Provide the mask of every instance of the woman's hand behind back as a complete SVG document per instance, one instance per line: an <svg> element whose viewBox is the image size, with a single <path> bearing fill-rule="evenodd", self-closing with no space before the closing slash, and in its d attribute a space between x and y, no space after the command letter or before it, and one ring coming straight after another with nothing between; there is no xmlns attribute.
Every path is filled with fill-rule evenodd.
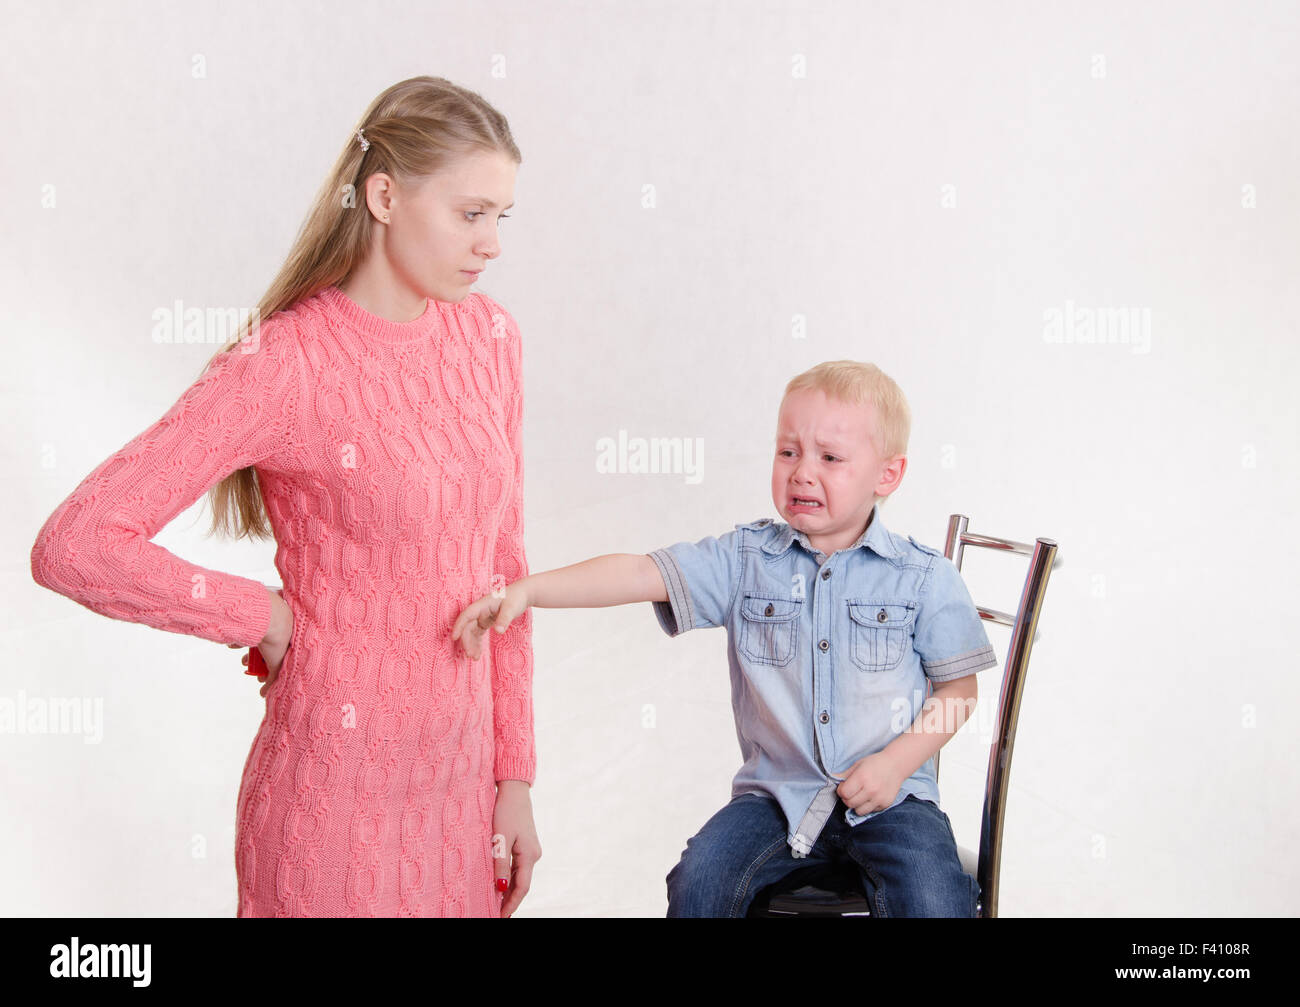
<svg viewBox="0 0 1300 1007"><path fill-rule="evenodd" d="M269 590L271 602L271 621L265 638L256 646L266 671L264 675L257 676L263 684L259 693L262 697L266 696L278 675L293 636L294 620L292 609L283 599L281 590ZM240 660L245 666L249 665L251 651ZM241 644L228 644L232 648L240 648Z"/></svg>

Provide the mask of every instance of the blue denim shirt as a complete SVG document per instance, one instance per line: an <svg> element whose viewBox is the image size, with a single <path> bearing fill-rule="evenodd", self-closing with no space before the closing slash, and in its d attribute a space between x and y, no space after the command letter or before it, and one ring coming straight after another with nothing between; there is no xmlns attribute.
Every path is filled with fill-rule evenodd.
<svg viewBox="0 0 1300 1007"><path fill-rule="evenodd" d="M836 803L836 788L856 761L880 750L912 724L929 692L926 682L944 683L998 664L973 601L955 565L939 551L887 531L876 506L861 538L828 557L812 547L804 533L768 518L740 525L720 536L680 543L649 553L663 576L669 601L652 603L660 625L670 637L700 627L726 627L735 725L744 763L733 782L733 797L746 792L769 794L781 805L789 827L787 839L794 857L807 856ZM910 794L939 803L933 757L902 783L894 805ZM846 808L846 819L851 827L882 812L860 815Z"/></svg>

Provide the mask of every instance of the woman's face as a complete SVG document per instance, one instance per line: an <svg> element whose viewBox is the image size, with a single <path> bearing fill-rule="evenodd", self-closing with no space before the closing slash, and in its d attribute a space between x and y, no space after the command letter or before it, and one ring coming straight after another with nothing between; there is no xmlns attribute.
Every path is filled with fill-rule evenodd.
<svg viewBox="0 0 1300 1007"><path fill-rule="evenodd" d="M479 152L455 160L451 167L411 187L394 186L381 196L381 203L387 200L390 220L383 230L383 249L398 280L421 296L448 302L460 302L470 293L477 274L500 253L498 221L512 205L517 164L504 154Z"/></svg>

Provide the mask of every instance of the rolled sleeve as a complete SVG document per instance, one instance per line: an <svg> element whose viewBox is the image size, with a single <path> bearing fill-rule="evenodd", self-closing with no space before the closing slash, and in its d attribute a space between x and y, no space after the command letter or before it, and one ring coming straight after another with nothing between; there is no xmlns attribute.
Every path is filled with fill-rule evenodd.
<svg viewBox="0 0 1300 1007"><path fill-rule="evenodd" d="M675 636L693 629L725 626L728 620L738 588L740 567L740 530L735 530L716 537L707 537L694 542L681 542L648 554L661 572L669 600L651 603L659 623L666 635Z"/></svg>
<svg viewBox="0 0 1300 1007"><path fill-rule="evenodd" d="M927 572L920 596L915 625L914 646L920 657L925 675L934 683L942 683L958 679L996 665L997 659L984 628L976 606L956 566L946 556L936 556Z"/></svg>

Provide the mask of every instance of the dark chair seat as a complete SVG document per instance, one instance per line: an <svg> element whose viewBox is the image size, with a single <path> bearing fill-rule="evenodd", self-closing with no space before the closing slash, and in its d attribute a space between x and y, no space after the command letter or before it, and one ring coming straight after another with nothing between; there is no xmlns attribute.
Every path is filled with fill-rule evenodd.
<svg viewBox="0 0 1300 1007"><path fill-rule="evenodd" d="M838 864L818 864L796 870L780 882L760 890L746 915L751 918L872 916L859 871L854 864L846 862ZM958 845L958 855L964 872L977 878L978 856L969 849Z"/></svg>
<svg viewBox="0 0 1300 1007"><path fill-rule="evenodd" d="M746 915L751 918L871 916L859 871L854 864L819 864L794 871L779 883L769 886L759 892Z"/></svg>

